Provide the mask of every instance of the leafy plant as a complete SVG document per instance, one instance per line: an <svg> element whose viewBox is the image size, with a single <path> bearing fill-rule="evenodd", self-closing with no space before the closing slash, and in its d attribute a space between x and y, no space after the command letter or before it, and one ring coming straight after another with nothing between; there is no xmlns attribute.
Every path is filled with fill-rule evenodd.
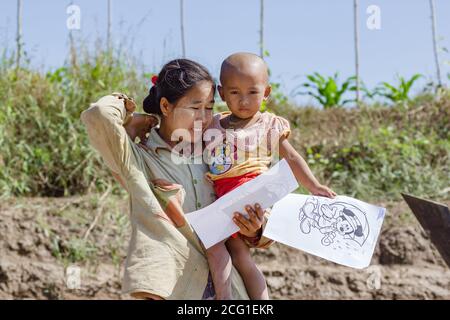
<svg viewBox="0 0 450 320"><path fill-rule="evenodd" d="M399 77L399 82L397 86L392 85L386 82L382 82L374 91L375 95L383 97L393 103L397 103L406 102L410 101L410 92L412 87L417 80L423 76L420 74L414 74L408 81L403 77Z"/></svg>
<svg viewBox="0 0 450 320"><path fill-rule="evenodd" d="M307 76L308 81L300 86L302 88L306 88L307 92L298 92L295 94L304 95L308 95L314 98L326 109L343 105L356 100L352 99L343 100L345 93L355 90L355 78L354 76L347 78L340 86L339 81L338 73L336 73L331 77L325 77L316 72Z"/></svg>

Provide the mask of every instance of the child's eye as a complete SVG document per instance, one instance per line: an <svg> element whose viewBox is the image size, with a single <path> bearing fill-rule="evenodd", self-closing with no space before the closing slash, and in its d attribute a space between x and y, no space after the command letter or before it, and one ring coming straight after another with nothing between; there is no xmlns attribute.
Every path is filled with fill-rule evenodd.
<svg viewBox="0 0 450 320"><path fill-rule="evenodd" d="M235 91L231 91L230 94L237 94L239 92Z"/></svg>
<svg viewBox="0 0 450 320"><path fill-rule="evenodd" d="M256 91L251 91L250 94L257 94L260 92Z"/></svg>

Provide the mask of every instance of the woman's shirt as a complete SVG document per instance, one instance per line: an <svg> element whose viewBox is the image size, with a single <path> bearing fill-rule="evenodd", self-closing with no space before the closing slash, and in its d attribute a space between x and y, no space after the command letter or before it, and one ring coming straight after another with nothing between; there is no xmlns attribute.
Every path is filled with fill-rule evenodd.
<svg viewBox="0 0 450 320"><path fill-rule="evenodd" d="M119 175L124 182L130 197L130 213L131 235L125 266L125 270L122 287L124 293L146 292L160 296L166 299L201 299L207 283L209 270L203 247L189 224L177 228L160 214L166 209L168 198L173 195L173 188L160 188L153 182L162 179L175 185L183 195L182 209L186 213L192 212L213 202L215 198L211 185L205 181L206 165L202 163L198 164L178 164L171 159L175 156L167 143L158 135L155 129L151 129L149 150L147 151L136 145L128 136L123 125L129 116L124 105L125 94L113 94L102 98L81 114L81 119L86 127L91 144L99 152L109 169ZM232 275L232 290L234 299L248 299L244 284L237 270L233 266ZM273 242L262 236L257 242L246 241L248 245L262 248L267 247Z"/></svg>

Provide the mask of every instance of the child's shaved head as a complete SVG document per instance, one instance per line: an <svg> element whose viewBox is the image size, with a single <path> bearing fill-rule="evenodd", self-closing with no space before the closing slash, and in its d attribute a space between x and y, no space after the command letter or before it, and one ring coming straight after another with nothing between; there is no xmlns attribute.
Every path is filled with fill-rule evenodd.
<svg viewBox="0 0 450 320"><path fill-rule="evenodd" d="M221 68L220 77L221 84L224 85L230 75L231 74L244 75L249 76L256 77L268 84L268 69L266 64L264 60L256 54L240 52L231 55L223 61Z"/></svg>
<svg viewBox="0 0 450 320"><path fill-rule="evenodd" d="M230 56L222 63L220 77L221 85L218 86L218 90L221 97L226 103L233 116L243 119L250 119L258 113L263 102L268 99L271 91L267 66L263 59L256 55L251 53L235 53Z"/></svg>

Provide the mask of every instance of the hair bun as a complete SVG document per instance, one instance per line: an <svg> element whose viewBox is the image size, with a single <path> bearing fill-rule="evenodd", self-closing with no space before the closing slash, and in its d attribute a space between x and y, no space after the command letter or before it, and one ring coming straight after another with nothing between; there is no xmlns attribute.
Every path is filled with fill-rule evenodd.
<svg viewBox="0 0 450 320"><path fill-rule="evenodd" d="M149 113L162 114L159 101L157 85L150 87L149 93L143 102L143 108L146 113Z"/></svg>

